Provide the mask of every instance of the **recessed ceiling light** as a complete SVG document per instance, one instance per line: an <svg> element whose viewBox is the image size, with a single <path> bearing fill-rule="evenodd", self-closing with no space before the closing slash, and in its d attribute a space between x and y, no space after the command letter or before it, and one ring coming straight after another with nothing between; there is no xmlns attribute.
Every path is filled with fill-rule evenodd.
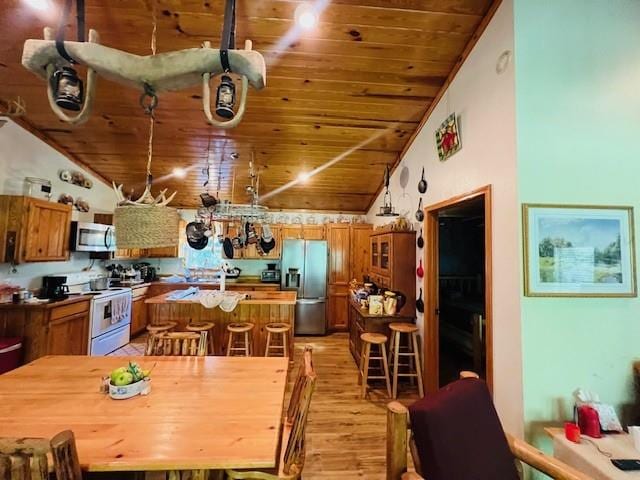
<svg viewBox="0 0 640 480"><path fill-rule="evenodd" d="M187 171L184 169L179 167L175 167L172 172L173 176L177 177L178 178L185 178L187 174Z"/></svg>
<svg viewBox="0 0 640 480"><path fill-rule="evenodd" d="M304 30L309 30L315 28L318 22L318 15L315 9L311 3L302 3L296 8L295 15L295 20L297 25Z"/></svg>
<svg viewBox="0 0 640 480"><path fill-rule="evenodd" d="M309 172L300 172L297 178L298 181L302 183L305 183L310 179L311 175Z"/></svg>
<svg viewBox="0 0 640 480"><path fill-rule="evenodd" d="M31 8L38 11L45 11L49 10L52 6L51 1L49 0L23 0L24 3Z"/></svg>

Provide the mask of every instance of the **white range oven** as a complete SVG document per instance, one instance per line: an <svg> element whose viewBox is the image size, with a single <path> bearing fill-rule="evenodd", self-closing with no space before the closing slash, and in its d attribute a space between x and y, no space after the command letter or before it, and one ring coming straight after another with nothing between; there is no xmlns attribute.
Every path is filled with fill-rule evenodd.
<svg viewBox="0 0 640 480"><path fill-rule="evenodd" d="M103 356L129 343L130 339L131 307L132 297L131 288L118 287L102 291L92 296L89 348L89 354L93 356Z"/></svg>

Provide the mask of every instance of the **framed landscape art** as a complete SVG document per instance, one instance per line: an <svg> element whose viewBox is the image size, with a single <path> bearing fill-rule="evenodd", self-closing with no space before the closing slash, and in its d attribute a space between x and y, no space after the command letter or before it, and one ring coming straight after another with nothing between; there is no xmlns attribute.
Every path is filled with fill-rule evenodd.
<svg viewBox="0 0 640 480"><path fill-rule="evenodd" d="M636 282L633 207L599 206L573 206L523 204L523 224L525 267L525 296L608 297L633 297L637 295Z"/></svg>

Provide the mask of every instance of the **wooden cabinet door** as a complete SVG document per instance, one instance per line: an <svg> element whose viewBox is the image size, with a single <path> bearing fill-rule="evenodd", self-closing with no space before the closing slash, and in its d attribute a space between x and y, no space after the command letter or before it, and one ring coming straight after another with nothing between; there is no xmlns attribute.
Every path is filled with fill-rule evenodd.
<svg viewBox="0 0 640 480"><path fill-rule="evenodd" d="M71 216L71 206L32 198L28 198L27 203L27 214L26 223L23 227L23 233L24 243L22 259L26 262L61 261L69 259L69 239Z"/></svg>
<svg viewBox="0 0 640 480"><path fill-rule="evenodd" d="M178 258L178 246L174 247L166 247L150 248L146 250L146 257L151 258Z"/></svg>
<svg viewBox="0 0 640 480"><path fill-rule="evenodd" d="M303 225L302 231L302 235L305 240L325 240L325 229L324 225Z"/></svg>
<svg viewBox="0 0 640 480"><path fill-rule="evenodd" d="M329 329L333 331L346 331L348 328L349 291L348 286L334 285L329 285L328 310L328 319Z"/></svg>
<svg viewBox="0 0 640 480"><path fill-rule="evenodd" d="M147 323L147 306L145 303L146 296L142 296L134 299L132 303L131 334L132 336L140 333L146 329Z"/></svg>
<svg viewBox="0 0 640 480"><path fill-rule="evenodd" d="M372 225L352 225L350 239L350 278L362 281L364 276L368 275L370 270L369 260L370 244L370 236L372 229Z"/></svg>
<svg viewBox="0 0 640 480"><path fill-rule="evenodd" d="M88 350L89 320L89 312L81 312L73 315L58 318L49 322L48 329L48 344L47 353L50 355L86 355Z"/></svg>
<svg viewBox="0 0 640 480"><path fill-rule="evenodd" d="M379 272L380 262L379 240L378 236L370 236L370 270L373 274Z"/></svg>
<svg viewBox="0 0 640 480"><path fill-rule="evenodd" d="M281 240L290 239L303 239L302 232L302 225L281 225Z"/></svg>
<svg viewBox="0 0 640 480"><path fill-rule="evenodd" d="M391 275L393 251L393 238L391 234L385 234L378 237L379 259L379 269L380 273L387 276Z"/></svg>
<svg viewBox="0 0 640 480"><path fill-rule="evenodd" d="M329 284L347 285L350 280L350 229L348 224L331 224L328 228L327 232L329 253Z"/></svg>

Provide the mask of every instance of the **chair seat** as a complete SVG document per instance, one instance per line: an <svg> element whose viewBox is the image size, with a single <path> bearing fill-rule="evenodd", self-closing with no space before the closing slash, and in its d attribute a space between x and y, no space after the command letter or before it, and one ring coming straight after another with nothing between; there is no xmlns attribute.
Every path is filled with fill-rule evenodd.
<svg viewBox="0 0 640 480"><path fill-rule="evenodd" d="M403 322L394 322L389 324L389 330L395 331L403 333L413 333L419 330L415 324Z"/></svg>
<svg viewBox="0 0 640 480"><path fill-rule="evenodd" d="M282 323L270 323L265 326L265 328L268 332L275 333L284 333L290 331L291 327L291 325L290 324Z"/></svg>
<svg viewBox="0 0 640 480"><path fill-rule="evenodd" d="M235 322L235 323L228 324L227 329L229 332L238 333L248 332L254 328L254 324L249 322Z"/></svg>
<svg viewBox="0 0 640 480"><path fill-rule="evenodd" d="M151 325L147 325L147 331L151 333L157 333L169 331L177 326L177 322L168 321L170 322L165 322Z"/></svg>
<svg viewBox="0 0 640 480"><path fill-rule="evenodd" d="M383 334L379 333L374 333L369 332L363 333L360 337L362 341L369 343L378 345L383 344L387 342L387 336Z"/></svg>
<svg viewBox="0 0 640 480"><path fill-rule="evenodd" d="M188 331L195 332L206 331L210 330L214 328L214 323L212 322L193 322L188 324L185 328Z"/></svg>

